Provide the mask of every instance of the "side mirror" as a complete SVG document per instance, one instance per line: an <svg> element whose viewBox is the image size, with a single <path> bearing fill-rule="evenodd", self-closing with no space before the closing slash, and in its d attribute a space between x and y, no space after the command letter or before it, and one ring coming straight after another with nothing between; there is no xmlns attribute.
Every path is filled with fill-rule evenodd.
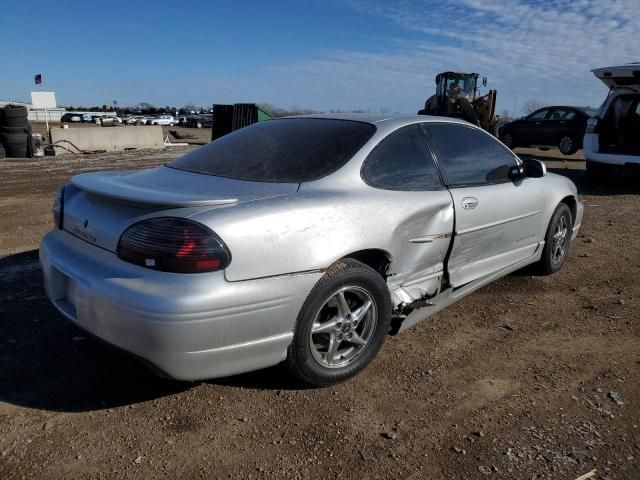
<svg viewBox="0 0 640 480"><path fill-rule="evenodd" d="M524 177L531 178L541 178L545 176L547 172L546 166L543 162L533 159L528 158L524 159L522 164Z"/></svg>
<svg viewBox="0 0 640 480"><path fill-rule="evenodd" d="M515 181L520 180L524 178L524 168L522 164L517 164L519 165L514 165L510 167L509 166L509 171L508 175L510 180Z"/></svg>
<svg viewBox="0 0 640 480"><path fill-rule="evenodd" d="M487 77L483 77L482 82L483 87L486 87L487 83Z"/></svg>

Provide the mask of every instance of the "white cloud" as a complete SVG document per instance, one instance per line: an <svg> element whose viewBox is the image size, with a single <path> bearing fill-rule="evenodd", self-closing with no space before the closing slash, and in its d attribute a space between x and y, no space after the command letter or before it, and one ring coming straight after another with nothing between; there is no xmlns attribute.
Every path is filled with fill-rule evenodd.
<svg viewBox="0 0 640 480"><path fill-rule="evenodd" d="M380 19L394 26L394 39L372 31L371 48L356 50L347 49L316 52L301 60L283 62L243 76L217 76L149 81L144 84L148 100L179 104L189 99L204 104L210 102L263 101L286 107L295 106L319 109L359 109L416 112L435 90L434 79L436 73L447 70L475 71L489 78L489 87L498 89L498 111L512 110L515 98L519 106L530 98L554 104L586 105L597 106L605 97L606 89L589 71L594 68L640 60L637 40L640 36L640 0L551 0L528 2L521 0L401 0L390 2L383 0L345 0L347 7L366 17ZM180 92L174 89L176 80L181 84ZM173 92L174 98L167 98L167 92ZM188 91L189 98L181 98Z"/></svg>
<svg viewBox="0 0 640 480"><path fill-rule="evenodd" d="M580 104L597 104L602 101L604 89L590 73L591 69L614 64L640 60L636 40L640 35L640 2L636 0L551 0L531 3L520 0L453 0L447 3L440 1L402 0L398 2L380 2L368 0L352 0L348 4L357 11L382 17L405 30L425 34L425 39L407 45L405 51L412 62L421 61L426 70L445 70L454 69L473 70L489 76L491 85L499 89L500 108L508 108L516 95L520 102L532 97L551 103ZM422 57L418 52L431 52ZM444 42L448 47L439 47Z"/></svg>

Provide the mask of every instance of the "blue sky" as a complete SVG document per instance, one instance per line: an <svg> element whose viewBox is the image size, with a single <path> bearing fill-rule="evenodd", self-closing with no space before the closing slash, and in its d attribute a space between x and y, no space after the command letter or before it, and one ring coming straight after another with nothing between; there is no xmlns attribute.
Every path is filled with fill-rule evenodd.
<svg viewBox="0 0 640 480"><path fill-rule="evenodd" d="M396 0L325 0L220 2L210 1L63 1L4 1L0 15L0 58L4 59L0 82L0 99L28 100L35 72L44 74L45 88L56 92L60 105L102 105L116 99L121 106L147 102L157 105L209 104L235 102L265 102L283 107L404 112L415 112L434 90L433 76L441 70L473 70L489 77L488 87L498 89L498 111L520 109L525 100L534 99L548 103L598 106L607 92L589 69L640 60L640 0Z"/></svg>

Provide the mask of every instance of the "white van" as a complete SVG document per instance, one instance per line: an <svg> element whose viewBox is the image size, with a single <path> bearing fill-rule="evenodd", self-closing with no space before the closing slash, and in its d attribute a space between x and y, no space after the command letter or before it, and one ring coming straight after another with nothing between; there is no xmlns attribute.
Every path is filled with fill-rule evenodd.
<svg viewBox="0 0 640 480"><path fill-rule="evenodd" d="M609 94L595 116L588 120L586 133L584 137L583 145L588 177L595 181L604 179L615 167L640 166L640 62L626 65L595 69L592 73L610 88Z"/></svg>

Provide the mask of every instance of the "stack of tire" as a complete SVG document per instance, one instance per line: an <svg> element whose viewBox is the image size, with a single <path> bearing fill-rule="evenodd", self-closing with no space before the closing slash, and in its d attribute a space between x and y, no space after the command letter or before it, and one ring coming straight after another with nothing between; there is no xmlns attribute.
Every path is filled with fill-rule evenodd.
<svg viewBox="0 0 640 480"><path fill-rule="evenodd" d="M31 132L27 118L28 112L27 108L23 106L13 105L8 105L0 110L0 146L3 148L0 151L0 157L4 156L18 158L25 158L30 155L30 146Z"/></svg>

